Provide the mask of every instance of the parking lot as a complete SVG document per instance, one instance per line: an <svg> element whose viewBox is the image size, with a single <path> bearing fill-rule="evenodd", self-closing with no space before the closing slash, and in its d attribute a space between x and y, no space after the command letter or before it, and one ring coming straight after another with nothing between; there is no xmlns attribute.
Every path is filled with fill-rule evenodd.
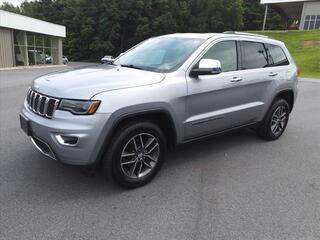
<svg viewBox="0 0 320 240"><path fill-rule="evenodd" d="M170 154L160 174L147 186L133 190L123 190L107 182L99 171L92 177L79 168L62 165L41 155L20 128L18 114L28 87L34 77L62 68L41 68L0 71L0 239L12 240L47 239L162 239L169 240L196 239L291 240L307 240L320 239L320 80L301 80L299 84L299 97L289 121L288 129L278 141L267 142L257 138L253 132L245 129L214 138L191 143L180 147Z"/></svg>

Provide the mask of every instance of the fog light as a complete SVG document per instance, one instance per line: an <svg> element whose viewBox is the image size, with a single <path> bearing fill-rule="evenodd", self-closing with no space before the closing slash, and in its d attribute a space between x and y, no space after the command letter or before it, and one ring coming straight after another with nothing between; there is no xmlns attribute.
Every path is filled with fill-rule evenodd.
<svg viewBox="0 0 320 240"><path fill-rule="evenodd" d="M57 140L61 145L72 146L76 145L78 141L78 137L74 136L64 135L56 135L56 138Z"/></svg>

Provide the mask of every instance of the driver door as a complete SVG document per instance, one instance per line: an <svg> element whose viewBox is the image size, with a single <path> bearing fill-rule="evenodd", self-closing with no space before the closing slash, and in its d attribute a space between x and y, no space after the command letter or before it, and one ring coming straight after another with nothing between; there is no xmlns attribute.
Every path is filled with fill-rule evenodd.
<svg viewBox="0 0 320 240"><path fill-rule="evenodd" d="M191 139L218 132L252 122L256 116L256 111L262 103L256 100L256 96L257 92L256 85L251 83L245 79L240 69L239 62L240 57L239 44L236 40L220 40L212 45L203 56L199 58L198 62L202 59L213 59L221 61L222 73L211 75L204 75L196 77L191 77L188 73L187 78L188 91L187 104L187 116L184 123L185 127L185 140Z"/></svg>

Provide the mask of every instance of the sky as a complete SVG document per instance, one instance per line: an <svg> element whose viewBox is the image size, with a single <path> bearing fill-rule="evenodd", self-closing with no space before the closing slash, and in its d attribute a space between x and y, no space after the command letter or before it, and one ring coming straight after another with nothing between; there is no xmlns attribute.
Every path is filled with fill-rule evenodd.
<svg viewBox="0 0 320 240"><path fill-rule="evenodd" d="M0 5L5 2L7 2L13 4L14 6L18 6L23 2L25 1L23 0L0 0Z"/></svg>

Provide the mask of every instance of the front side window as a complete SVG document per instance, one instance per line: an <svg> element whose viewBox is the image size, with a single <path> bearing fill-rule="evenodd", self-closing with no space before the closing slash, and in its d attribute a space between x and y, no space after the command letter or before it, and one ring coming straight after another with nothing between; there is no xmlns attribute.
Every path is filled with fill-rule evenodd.
<svg viewBox="0 0 320 240"><path fill-rule="evenodd" d="M243 59L242 64L243 69L250 69L263 68L268 66L268 58L263 44L261 43L255 42L243 41L242 44Z"/></svg>
<svg viewBox="0 0 320 240"><path fill-rule="evenodd" d="M237 60L237 52L236 41L231 40L233 41L224 41L217 43L210 48L204 55L201 59L212 59L219 60L221 63L222 72L235 71L237 70L237 65L238 67Z"/></svg>
<svg viewBox="0 0 320 240"><path fill-rule="evenodd" d="M266 48L268 49L269 57L269 61L272 66L278 66L289 65L289 62L285 54L281 48L281 47L274 45L270 44L266 44Z"/></svg>
<svg viewBox="0 0 320 240"><path fill-rule="evenodd" d="M187 59L204 41L203 39L185 38L181 38L162 37L150 39L137 46L120 57L114 61L114 64L126 67L136 68L144 70L159 72L169 72L176 69L184 63Z"/></svg>

